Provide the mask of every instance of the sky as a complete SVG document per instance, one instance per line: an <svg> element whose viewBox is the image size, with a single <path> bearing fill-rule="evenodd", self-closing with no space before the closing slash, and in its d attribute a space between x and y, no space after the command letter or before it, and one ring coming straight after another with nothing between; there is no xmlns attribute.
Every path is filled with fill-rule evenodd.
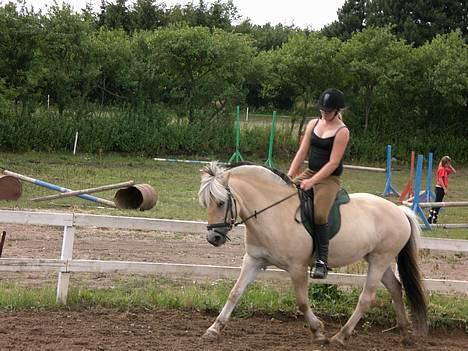
<svg viewBox="0 0 468 351"><path fill-rule="evenodd" d="M313 30L319 30L325 25L329 24L337 19L337 11L344 4L345 0L232 0L243 20L249 18L253 24L262 25L268 23L275 25L279 23L286 25L294 25L301 28L308 27ZM95 10L98 10L102 0L64 0L77 11L85 7L87 2L92 3ZM40 9L46 10L46 5L54 2L50 0L27 0L27 4L32 4L36 9ZM176 4L185 4L191 2L190 0L157 0L157 3L165 3L168 8ZM57 0L58 5L62 3L62 0ZM5 0L0 0L0 3L5 3ZM206 0L207 4L213 1ZM112 0L106 0L109 2L115 2ZM198 0L192 1L197 4ZM130 0L128 3L134 2Z"/></svg>

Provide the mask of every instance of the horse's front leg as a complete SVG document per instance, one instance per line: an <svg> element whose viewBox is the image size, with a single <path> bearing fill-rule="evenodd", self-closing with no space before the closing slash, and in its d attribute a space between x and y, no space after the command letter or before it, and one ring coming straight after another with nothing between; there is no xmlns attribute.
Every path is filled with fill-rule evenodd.
<svg viewBox="0 0 468 351"><path fill-rule="evenodd" d="M313 340L314 342L323 344L328 342L328 340L322 332L323 327L323 323L317 318L310 307L308 296L308 276L307 267L298 267L298 269L289 269L290 274L295 291L297 304L299 309L304 315L304 317L310 328L312 332L314 338Z"/></svg>
<svg viewBox="0 0 468 351"><path fill-rule="evenodd" d="M246 253L244 256L240 274L236 282L229 295L228 299L221 312L218 316L215 321L207 330L203 336L206 339L218 339L220 336L223 329L226 325L235 306L245 290L252 281L254 281L258 273L264 265L264 261L252 257Z"/></svg>

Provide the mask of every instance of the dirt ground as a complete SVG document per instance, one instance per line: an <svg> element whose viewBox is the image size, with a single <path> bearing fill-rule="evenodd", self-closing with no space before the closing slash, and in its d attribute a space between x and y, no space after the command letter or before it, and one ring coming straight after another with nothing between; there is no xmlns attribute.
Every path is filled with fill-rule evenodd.
<svg viewBox="0 0 468 351"><path fill-rule="evenodd" d="M344 350L380 351L415 350L421 351L438 350L462 351L467 349L468 344L466 335L461 331L431 331L429 337L412 341L404 346L395 330L383 333L380 329L359 329L355 335L351 337L346 348L330 345L321 346L311 343L310 333L300 319L255 318L243 319L234 317L226 327L223 338L218 342L207 342L200 338L201 334L211 323L216 316L190 311L165 311L161 310L117 312L113 310L94 310L73 312L63 311L0 313L0 350L58 350L62 351L87 350L203 350L211 351L218 350L234 351L261 350L327 351ZM336 324L326 322L328 336L340 329Z"/></svg>
<svg viewBox="0 0 468 351"><path fill-rule="evenodd" d="M193 311L138 310L122 312L103 309L93 309L80 311L0 312L0 350L254 350L341 350L342 348L331 345L319 346L311 343L310 333L305 326L303 320L288 316L278 317L232 318L227 327L220 343L207 343L199 338L217 316ZM232 241L220 248L214 248L206 242L204 235L86 228L77 228L73 256L77 259L119 260L240 266L243 254L243 237L233 236ZM382 332L382 328L369 327L363 324L357 328L346 349L351 350L468 350L468 337L465 331L432 330L426 339L414 339L412 343L403 345L396 330ZM62 229L55 227L0 224L0 231L6 231L7 235L2 258L60 258ZM468 256L460 253L448 252L422 252L422 267L426 277L468 280ZM32 286L41 284L48 280L56 282L56 275L36 272L19 273L1 272L3 280L13 280L21 285ZM70 284L77 280L89 287L104 287L112 282L109 274L74 274ZM326 336L331 336L341 327L337 323L325 320Z"/></svg>

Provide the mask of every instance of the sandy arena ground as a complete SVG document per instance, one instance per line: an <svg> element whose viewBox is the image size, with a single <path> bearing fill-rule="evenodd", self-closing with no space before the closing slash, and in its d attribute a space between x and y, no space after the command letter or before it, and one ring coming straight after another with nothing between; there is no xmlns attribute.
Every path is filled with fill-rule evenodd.
<svg viewBox="0 0 468 351"><path fill-rule="evenodd" d="M344 349L331 345L319 346L311 343L311 336L302 319L289 316L242 318L233 318L226 328L222 340L218 343L209 343L199 338L215 319L216 315L192 311L136 310L121 312L113 310L100 309L69 311L61 309L57 311L35 312L0 312L0 350L232 350L339 350ZM73 256L77 259L122 260L240 266L243 254L243 237L234 236L232 241L220 248L215 248L208 244L203 235L85 228L77 228ZM364 323L357 328L345 350L468 350L468 336L465 331L431 330L429 336L423 339L414 339L411 343L403 345L396 330L382 332L382 328L369 327ZM62 228L39 226L11 225L2 224L0 228L8 233L2 257L9 258L60 258ZM468 255L451 252L424 252L422 267L426 277L468 280ZM56 281L56 274L2 272L3 280L14 280L23 285L32 286L41 284L47 280ZM108 275L100 274L91 276L87 274L83 278L89 287L103 287L110 282ZM325 320L326 334L331 337L341 326L335 322ZM76 277L73 273L71 284Z"/></svg>

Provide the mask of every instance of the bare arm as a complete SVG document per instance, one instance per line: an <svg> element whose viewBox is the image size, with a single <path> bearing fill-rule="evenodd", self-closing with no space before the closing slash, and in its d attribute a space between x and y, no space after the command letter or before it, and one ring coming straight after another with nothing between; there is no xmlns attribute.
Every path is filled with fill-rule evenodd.
<svg viewBox="0 0 468 351"><path fill-rule="evenodd" d="M301 184L301 188L304 190L308 190L318 183L322 180L331 175L339 165L344 155L349 139L349 131L347 128L343 128L336 135L329 161L312 177L309 179L305 179Z"/></svg>
<svg viewBox="0 0 468 351"><path fill-rule="evenodd" d="M305 131L304 136L302 140L299 148L294 158L288 171L288 176L292 179L298 175L300 171L305 159L309 152L310 146L310 142L313 128L318 121L317 119L312 119L308 124Z"/></svg>

